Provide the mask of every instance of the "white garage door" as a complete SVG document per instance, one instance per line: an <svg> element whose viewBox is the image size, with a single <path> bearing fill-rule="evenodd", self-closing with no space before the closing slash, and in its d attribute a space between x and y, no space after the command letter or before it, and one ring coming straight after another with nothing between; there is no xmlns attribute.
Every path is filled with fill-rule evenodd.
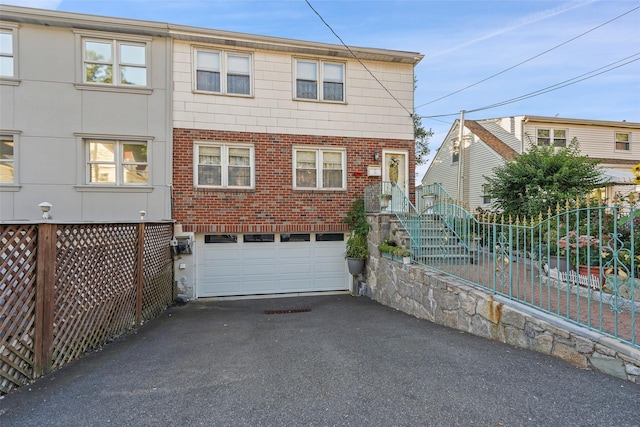
<svg viewBox="0 0 640 427"><path fill-rule="evenodd" d="M196 258L197 268L197 297L249 295L317 291L348 290L351 278L348 272L344 257L345 247L344 234L340 233L313 234L295 234L201 235L197 236Z"/></svg>

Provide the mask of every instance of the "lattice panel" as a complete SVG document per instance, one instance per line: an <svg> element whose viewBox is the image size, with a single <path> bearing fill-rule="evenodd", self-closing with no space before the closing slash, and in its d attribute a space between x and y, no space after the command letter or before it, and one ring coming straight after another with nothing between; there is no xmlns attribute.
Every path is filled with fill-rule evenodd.
<svg viewBox="0 0 640 427"><path fill-rule="evenodd" d="M145 225L145 236L143 272L144 276L142 307L142 320L147 321L157 316L173 302L173 279L171 250L169 244L172 237L172 224L156 224L150 223Z"/></svg>
<svg viewBox="0 0 640 427"><path fill-rule="evenodd" d="M134 325L135 321L136 278L135 274L137 235L137 226L133 224L91 224L85 225L58 226L56 274L54 312L52 368L57 368L91 350L97 348L121 334Z"/></svg>
<svg viewBox="0 0 640 427"><path fill-rule="evenodd" d="M5 394L10 390L26 383L33 379L36 293L36 269L37 229L36 225L0 225L1 242L0 259L0 394Z"/></svg>

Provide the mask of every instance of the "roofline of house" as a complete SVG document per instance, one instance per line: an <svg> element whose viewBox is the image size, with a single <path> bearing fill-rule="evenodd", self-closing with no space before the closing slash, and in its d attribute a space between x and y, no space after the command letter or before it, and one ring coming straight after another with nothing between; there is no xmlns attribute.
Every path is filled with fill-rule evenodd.
<svg viewBox="0 0 640 427"><path fill-rule="evenodd" d="M593 126L612 127L621 127L635 129L640 129L640 123L636 122L616 121L597 120L585 119L577 119L557 117L533 116L521 116L524 123L555 123L560 124L583 125Z"/></svg>
<svg viewBox="0 0 640 427"><path fill-rule="evenodd" d="M353 58L352 51L359 59L374 61L400 63L416 65L424 57L421 53L383 49L350 46L349 48L341 45L258 35L188 26L159 22L102 16L7 5L0 5L1 20L10 22L70 28L116 32L172 38L180 40L219 44L230 46L296 53L344 58Z"/></svg>

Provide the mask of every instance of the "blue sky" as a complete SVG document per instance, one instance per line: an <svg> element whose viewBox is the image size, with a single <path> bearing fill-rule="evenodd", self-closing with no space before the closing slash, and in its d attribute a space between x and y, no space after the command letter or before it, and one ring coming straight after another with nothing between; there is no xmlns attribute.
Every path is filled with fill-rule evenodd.
<svg viewBox="0 0 640 427"><path fill-rule="evenodd" d="M461 110L473 110L522 96L566 81L628 58L628 64L567 87L499 107L466 114L467 119L479 119L523 114L605 120L640 121L640 1L427 1L405 0L368 1L362 0L309 0L313 6L348 45L420 52L426 56L416 67L418 83L415 104L425 126L436 133L429 143L433 155ZM165 22L248 33L332 43L340 43L304 0L271 1L265 0L188 0L176 1L154 0L69 1L47 0L0 0L6 4ZM507 69L568 41L629 11L638 9L532 60L503 73ZM502 74L450 96L454 92L498 73ZM417 170L418 179L424 174L426 166ZM429 118L448 114L453 116Z"/></svg>

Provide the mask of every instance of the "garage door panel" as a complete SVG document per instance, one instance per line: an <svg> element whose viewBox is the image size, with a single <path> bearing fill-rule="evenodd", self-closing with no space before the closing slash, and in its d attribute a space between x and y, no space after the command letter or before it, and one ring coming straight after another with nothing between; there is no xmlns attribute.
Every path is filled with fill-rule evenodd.
<svg viewBox="0 0 640 427"><path fill-rule="evenodd" d="M263 294L293 292L301 292L331 290L349 290L350 280L344 258L345 242L282 242L276 237L276 242L244 243L239 235L237 244L228 243L222 244L205 244L203 238L197 239L198 244L196 248L198 297Z"/></svg>

